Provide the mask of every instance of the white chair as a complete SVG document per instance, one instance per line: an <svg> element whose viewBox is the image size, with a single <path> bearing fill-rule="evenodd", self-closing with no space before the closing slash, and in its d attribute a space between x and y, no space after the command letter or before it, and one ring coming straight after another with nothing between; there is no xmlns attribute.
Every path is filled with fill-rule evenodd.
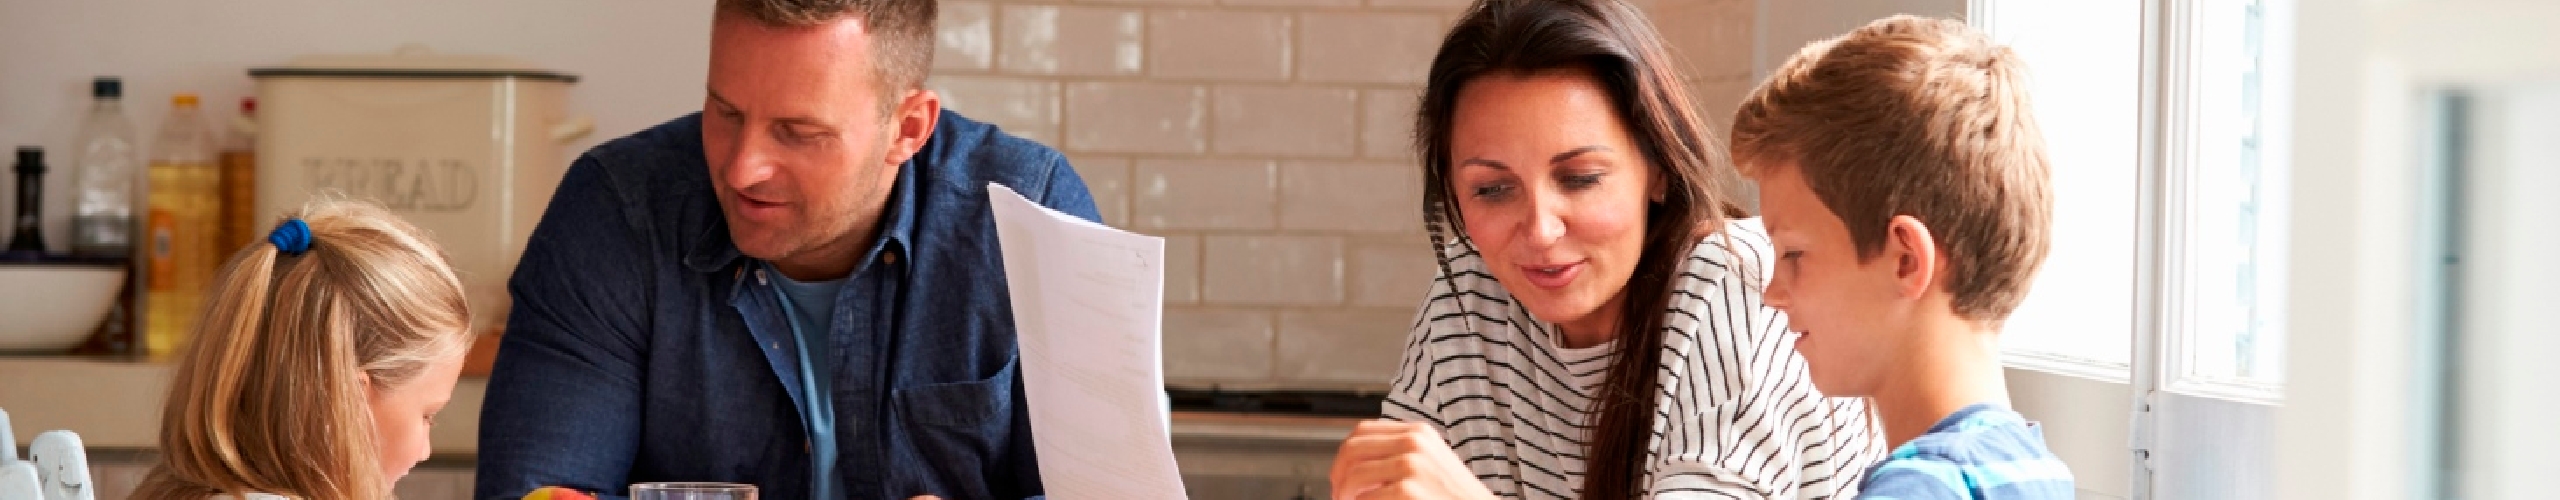
<svg viewBox="0 0 2560 500"><path fill-rule="evenodd" d="M78 435L61 429L38 434L30 444L28 460L21 461L16 456L15 435L5 411L0 409L0 500L96 500L85 452Z"/></svg>

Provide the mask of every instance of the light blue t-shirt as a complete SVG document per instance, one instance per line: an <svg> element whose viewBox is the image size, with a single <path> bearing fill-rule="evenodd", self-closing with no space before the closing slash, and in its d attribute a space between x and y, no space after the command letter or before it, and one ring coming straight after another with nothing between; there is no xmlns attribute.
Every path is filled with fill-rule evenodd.
<svg viewBox="0 0 2560 500"><path fill-rule="evenodd" d="M2075 498L2075 482L2067 466L2048 450L2040 431L2012 410L1989 404L1974 404L1945 417L1924 434L1893 449L1889 456L1869 469L1858 498L1906 500L2067 500Z"/></svg>
<svg viewBox="0 0 2560 500"><path fill-rule="evenodd" d="M829 357L819 353L828 353L833 340L825 334L831 332L837 295L846 283L843 279L805 283L790 279L775 269L768 269L783 297L783 309L791 323L802 371L799 381L812 402L806 415L813 471L834 471L838 453L833 432L836 427L832 397L831 382L834 378ZM813 487L812 498L835 498L835 492L827 491L835 482L820 480Z"/></svg>

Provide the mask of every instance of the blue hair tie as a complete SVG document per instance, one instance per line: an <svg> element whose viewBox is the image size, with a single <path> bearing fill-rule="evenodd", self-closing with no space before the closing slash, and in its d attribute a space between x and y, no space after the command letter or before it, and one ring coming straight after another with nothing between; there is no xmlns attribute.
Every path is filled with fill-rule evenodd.
<svg viewBox="0 0 2560 500"><path fill-rule="evenodd" d="M308 251L312 242L312 236L308 226L302 219L289 219L277 227L268 237L268 241L275 245L280 252L292 256L299 256Z"/></svg>

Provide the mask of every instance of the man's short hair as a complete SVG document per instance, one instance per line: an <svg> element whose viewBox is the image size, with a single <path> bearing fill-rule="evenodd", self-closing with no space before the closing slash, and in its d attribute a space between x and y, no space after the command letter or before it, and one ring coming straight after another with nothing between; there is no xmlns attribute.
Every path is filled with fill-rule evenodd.
<svg viewBox="0 0 2560 500"><path fill-rule="evenodd" d="M934 0L718 0L717 9L723 12L744 16L772 27L807 27L851 17L861 20L874 45L872 52L879 79L888 95L894 97L905 91L921 88L930 70L934 52L938 2ZM893 107L895 100L891 99L883 105Z"/></svg>
<svg viewBox="0 0 2560 500"><path fill-rule="evenodd" d="M2028 98L2024 64L2019 55L1959 21L1898 15L1876 21L1845 35L1809 45L1787 61L1736 110L1732 151L1747 169L1796 168L1818 199L1845 223L1861 260L1875 257L1885 241L1892 217L1909 215L1927 225L1953 269L1945 281L1955 314L1976 321L2002 322L2020 304L2049 249L2052 199L2048 156Z"/></svg>

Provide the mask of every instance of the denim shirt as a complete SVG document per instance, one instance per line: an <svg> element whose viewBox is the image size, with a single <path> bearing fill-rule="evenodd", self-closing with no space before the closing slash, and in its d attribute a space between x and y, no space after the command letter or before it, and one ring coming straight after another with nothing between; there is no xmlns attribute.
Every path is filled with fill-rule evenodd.
<svg viewBox="0 0 2560 500"><path fill-rule="evenodd" d="M770 500L811 497L813 444L803 423L816 403L834 408L836 497L898 499L929 494L952 500L1031 497L1042 494L1017 363L1016 339L985 184L1002 183L1056 210L1099 221L1087 188L1058 152L945 110L930 140L899 172L880 221L879 234L838 294L827 345L808 351L833 372L818 398L801 392L799 349L772 277L731 242L702 150L698 116L689 116L595 147L571 166L528 241L509 286L514 302L481 414L476 497L513 499L546 484L621 496L630 483L665 481L751 482Z"/></svg>

